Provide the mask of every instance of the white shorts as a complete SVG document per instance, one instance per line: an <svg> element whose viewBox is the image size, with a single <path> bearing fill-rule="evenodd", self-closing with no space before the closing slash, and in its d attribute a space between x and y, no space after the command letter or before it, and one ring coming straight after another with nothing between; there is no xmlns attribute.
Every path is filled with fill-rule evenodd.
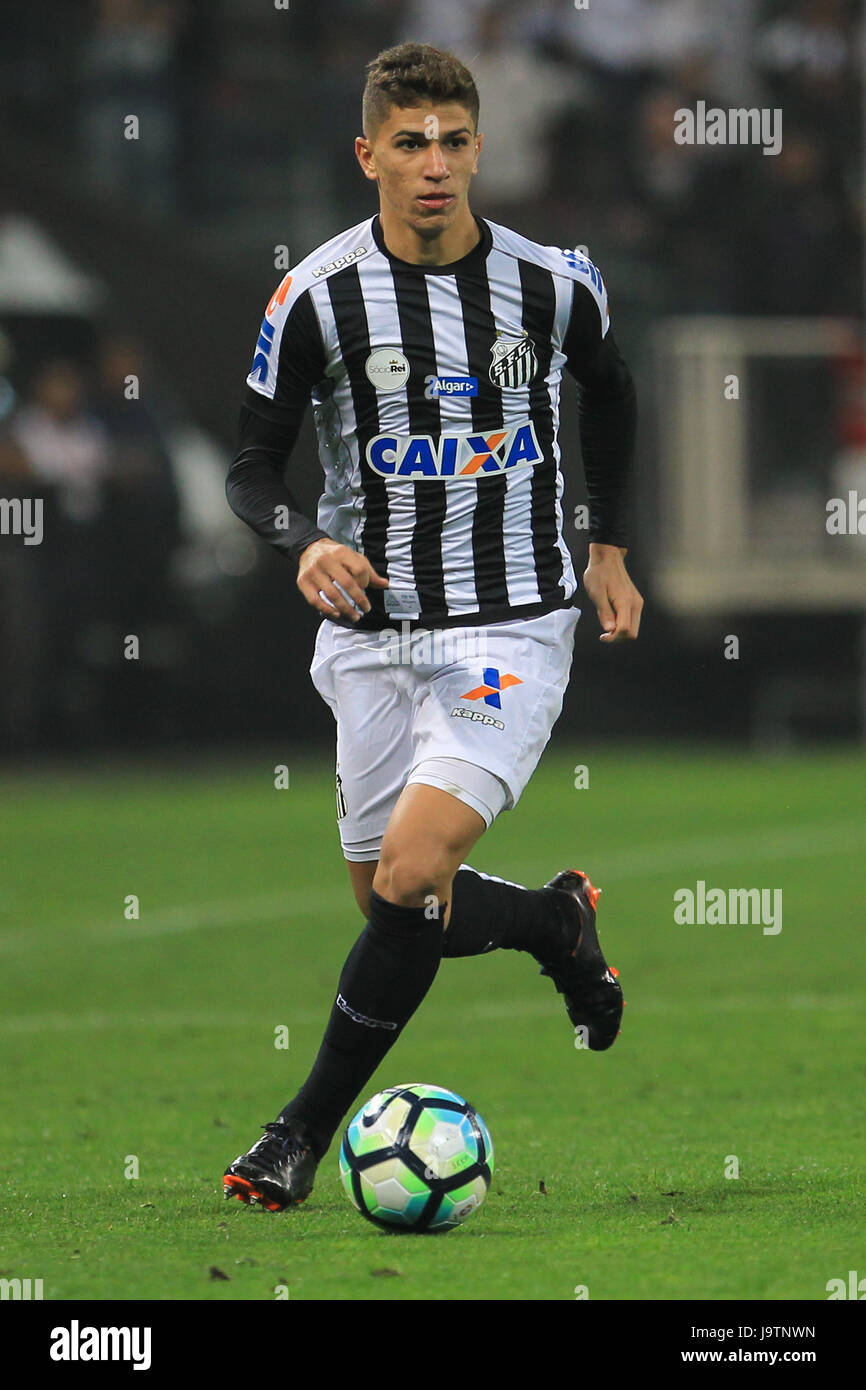
<svg viewBox="0 0 866 1390"><path fill-rule="evenodd" d="M571 669L574 634L581 610L567 607L538 617L485 626L409 631L407 623L382 632L353 631L324 620L319 628L310 673L314 686L331 709L337 723L337 817L344 858L357 862L377 860L390 815L405 784L416 781L444 787L480 812L488 826L502 809L513 809L529 780L559 716ZM431 759L449 759L448 764L425 768Z"/></svg>

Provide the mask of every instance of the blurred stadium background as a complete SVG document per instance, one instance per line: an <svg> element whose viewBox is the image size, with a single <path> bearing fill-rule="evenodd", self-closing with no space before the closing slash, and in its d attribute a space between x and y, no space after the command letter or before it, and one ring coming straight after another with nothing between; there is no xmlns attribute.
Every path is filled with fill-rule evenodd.
<svg viewBox="0 0 866 1390"><path fill-rule="evenodd" d="M611 655L595 639L595 614L586 614L559 736L583 739L695 737L777 748L803 740L863 737L866 535L828 535L827 501L866 493L866 357L863 352L865 184L862 76L866 43L861 6L846 0L593 0L588 9L550 0L293 0L286 10L267 0L45 0L37 7L5 7L0 21L0 499L45 498L43 544L0 534L0 754L8 760L139 751L211 751L259 740L331 745L333 723L306 676L317 619L298 596L290 570L230 514L222 494L238 407L264 304L289 263L376 209L352 154L365 64L381 48L410 37L455 50L476 73L487 142L472 206L547 244L585 246L607 278L618 341L637 378L642 414L630 567L647 599L641 642ZM673 138L675 110L708 106L782 108L783 150L768 157L757 146L678 145ZM574 391L566 380L563 429L567 520L583 500ZM309 419L291 466L298 495L313 512L320 474ZM139 661L124 660L125 635L140 637ZM138 115L140 139L123 139L123 120ZM566 532L579 562L586 549L580 530Z"/></svg>
<svg viewBox="0 0 866 1390"><path fill-rule="evenodd" d="M566 1298L587 1284L593 1299L817 1299L862 1258L862 882L866 707L866 534L829 534L827 502L866 499L864 16L849 0L589 0L319 0L44 0L0 9L0 855L0 1035L3 1059L0 1273L45 1280L45 1298L273 1299L278 1285L299 1299ZM496 1135L497 1181L484 1211L448 1242L383 1248L340 1193L333 1151L313 1199L288 1222L259 1221L219 1197L222 1170L303 1079L333 995L335 971L361 924L342 867L333 811L333 720L307 677L318 618L299 597L290 568L228 511L223 484L263 307L290 264L376 209L352 152L366 61L406 37L453 48L476 72L487 141L472 206L549 245L586 247L608 281L617 340L637 379L641 418L630 568L646 598L640 642L608 652L586 612L563 716L516 816L502 816L472 858L479 868L533 885L578 857L605 891L602 920L630 1000L623 1039L604 1059L578 1054L559 1002L516 952L442 964L442 980L369 1087L431 1077L474 1099ZM672 895L694 881L784 887L785 931L677 924ZM697 106L781 108L783 147L677 145L673 113ZM584 495L573 382L562 388L566 534L581 570L586 536L571 523ZM291 463L294 491L312 514L322 477L309 418ZM45 501L43 543L14 534L15 502ZM275 795L274 767L286 763L295 796ZM578 793L575 764L591 764L592 791ZM274 1025L291 1028L291 1052L275 1050ZM742 1159L742 1182L727 1182L729 1156ZM140 139L122 138L127 116L139 117ZM33 1139L51 1158L34 1167Z"/></svg>

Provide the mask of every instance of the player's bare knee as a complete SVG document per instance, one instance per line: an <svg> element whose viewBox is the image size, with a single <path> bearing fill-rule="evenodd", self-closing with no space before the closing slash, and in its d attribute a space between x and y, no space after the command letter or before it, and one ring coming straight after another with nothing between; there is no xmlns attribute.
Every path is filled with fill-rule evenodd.
<svg viewBox="0 0 866 1390"><path fill-rule="evenodd" d="M383 873L382 877L374 885L375 891L388 901L403 906L421 907L427 905L440 897L439 886L436 880L411 865L396 865L392 871Z"/></svg>
<svg viewBox="0 0 866 1390"><path fill-rule="evenodd" d="M439 855L418 855L406 849L382 855L373 886L378 894L387 900L405 906L427 907L431 909L431 920L435 918L437 906L446 902L450 881L448 866Z"/></svg>
<svg viewBox="0 0 866 1390"><path fill-rule="evenodd" d="M360 912L365 919L369 918L370 905L369 896L378 861L356 861L346 860L353 894Z"/></svg>

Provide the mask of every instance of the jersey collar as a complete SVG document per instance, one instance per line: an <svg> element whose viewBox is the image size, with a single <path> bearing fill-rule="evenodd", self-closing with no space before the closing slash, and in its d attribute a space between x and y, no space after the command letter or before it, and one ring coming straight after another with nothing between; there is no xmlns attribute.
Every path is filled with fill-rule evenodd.
<svg viewBox="0 0 866 1390"><path fill-rule="evenodd" d="M476 265L484 262L489 254L493 241L491 229L483 219L473 213L474 219L481 232L481 239L465 256L454 262L442 265L428 266L407 262L393 255L386 246L380 224L379 214L372 219L371 230L376 246L391 264L400 269L418 274L450 275L473 269Z"/></svg>

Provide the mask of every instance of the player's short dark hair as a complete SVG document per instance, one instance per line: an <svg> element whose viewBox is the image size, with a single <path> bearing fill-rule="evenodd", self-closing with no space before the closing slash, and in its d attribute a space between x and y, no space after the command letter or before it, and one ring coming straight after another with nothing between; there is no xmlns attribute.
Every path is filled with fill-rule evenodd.
<svg viewBox="0 0 866 1390"><path fill-rule="evenodd" d="M425 44L407 42L383 51L367 66L367 79L363 95L363 129L368 138L374 135L393 107L421 107L427 102L432 104L457 103L467 108L477 129L480 103L477 89L471 73L459 59L451 53Z"/></svg>

